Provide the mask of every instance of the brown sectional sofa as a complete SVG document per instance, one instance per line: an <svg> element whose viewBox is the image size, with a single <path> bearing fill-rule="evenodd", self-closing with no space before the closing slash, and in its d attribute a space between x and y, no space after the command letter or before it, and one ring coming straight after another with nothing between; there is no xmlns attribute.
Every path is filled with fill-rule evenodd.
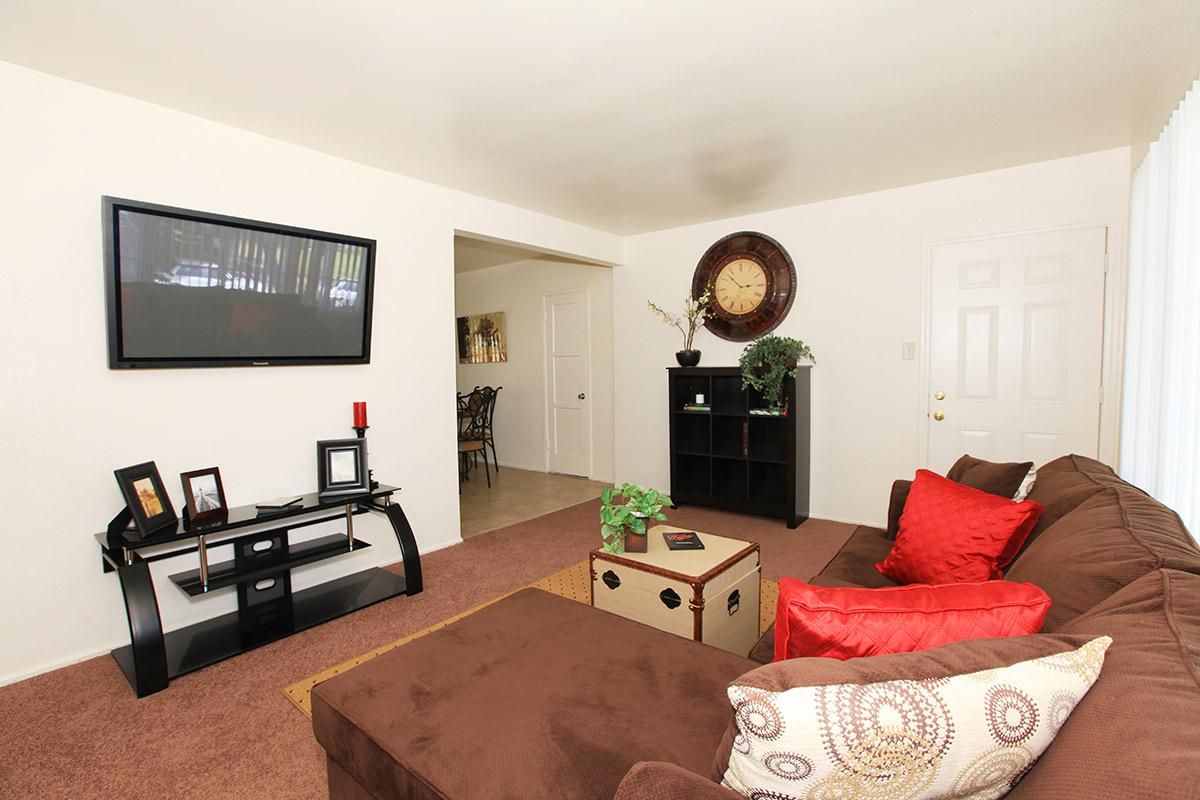
<svg viewBox="0 0 1200 800"><path fill-rule="evenodd" d="M338 800L485 800L564 798L608 800L736 800L740 796L716 784L724 765L713 761L732 714L723 687L760 664L535 590L526 590L320 685L313 692L314 730L328 757L330 797ZM1045 516L1007 576L1039 584L1054 601L1046 632L1113 636L1103 673L1038 763L1010 794L1010 798L1157 798L1179 800L1200 798L1200 552L1175 514L1091 459L1068 455L1042 467L1029 497L1045 506ZM826 585L892 586L873 566L892 546L888 531L861 526L814 582ZM902 503L905 490L899 481L892 500Z"/></svg>

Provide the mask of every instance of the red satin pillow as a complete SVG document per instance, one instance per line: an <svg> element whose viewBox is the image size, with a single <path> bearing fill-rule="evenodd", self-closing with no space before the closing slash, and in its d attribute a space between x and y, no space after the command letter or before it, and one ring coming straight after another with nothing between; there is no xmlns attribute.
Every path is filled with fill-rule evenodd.
<svg viewBox="0 0 1200 800"><path fill-rule="evenodd" d="M903 584L934 584L981 581L1000 578L1004 567L1014 559L1043 511L1040 504L1027 500L1019 503L957 483L927 470L918 470L902 513L894 545L885 559L874 566L879 572Z"/></svg>
<svg viewBox="0 0 1200 800"><path fill-rule="evenodd" d="M1040 632L1052 600L1034 584L997 581L868 589L817 587L788 577L781 580L775 625L775 661L799 657L830 657L844 660L855 657L908 652L963 640L1026 635Z"/></svg>

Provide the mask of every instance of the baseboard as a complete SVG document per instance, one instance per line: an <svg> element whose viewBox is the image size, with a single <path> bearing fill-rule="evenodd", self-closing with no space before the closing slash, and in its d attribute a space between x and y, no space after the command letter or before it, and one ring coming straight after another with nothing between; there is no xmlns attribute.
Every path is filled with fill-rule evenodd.
<svg viewBox="0 0 1200 800"><path fill-rule="evenodd" d="M852 519L817 513L811 513L810 519L835 522L852 525L880 528L881 527L886 527L886 522L876 521L867 521L859 519Z"/></svg>

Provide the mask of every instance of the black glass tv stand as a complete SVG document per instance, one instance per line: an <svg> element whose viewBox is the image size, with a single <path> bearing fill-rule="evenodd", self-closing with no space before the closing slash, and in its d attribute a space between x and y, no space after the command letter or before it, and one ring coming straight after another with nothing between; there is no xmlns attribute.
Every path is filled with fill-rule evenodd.
<svg viewBox="0 0 1200 800"><path fill-rule="evenodd" d="M139 698L163 690L172 679L398 595L414 595L422 591L421 560L411 527L400 505L392 500L399 488L383 485L362 494L323 498L315 494L305 495L297 505L265 513L254 506L232 507L222 519L201 522L185 520L143 538L129 526L128 509L117 515L106 532L97 533L104 572L118 572L129 624L130 644L111 651ZM354 516L374 512L387 516L402 552L403 575L376 566L295 592L291 584L291 569L369 548L371 544L354 535ZM169 575L169 580L191 598L224 588L237 587L237 611L164 633L150 568L152 562L196 552L199 567ZM298 528L344 520L345 531L297 542L290 541L289 532ZM209 549L232 545L232 558L210 562Z"/></svg>

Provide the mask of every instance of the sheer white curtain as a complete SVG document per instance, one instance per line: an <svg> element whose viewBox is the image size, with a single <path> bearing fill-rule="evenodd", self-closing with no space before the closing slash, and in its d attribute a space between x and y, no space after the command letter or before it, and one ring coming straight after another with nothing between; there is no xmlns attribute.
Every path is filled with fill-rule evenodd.
<svg viewBox="0 0 1200 800"><path fill-rule="evenodd" d="M1135 173L1131 201L1129 275L1120 474L1178 511L1194 537L1200 537L1200 79L1192 87Z"/></svg>

